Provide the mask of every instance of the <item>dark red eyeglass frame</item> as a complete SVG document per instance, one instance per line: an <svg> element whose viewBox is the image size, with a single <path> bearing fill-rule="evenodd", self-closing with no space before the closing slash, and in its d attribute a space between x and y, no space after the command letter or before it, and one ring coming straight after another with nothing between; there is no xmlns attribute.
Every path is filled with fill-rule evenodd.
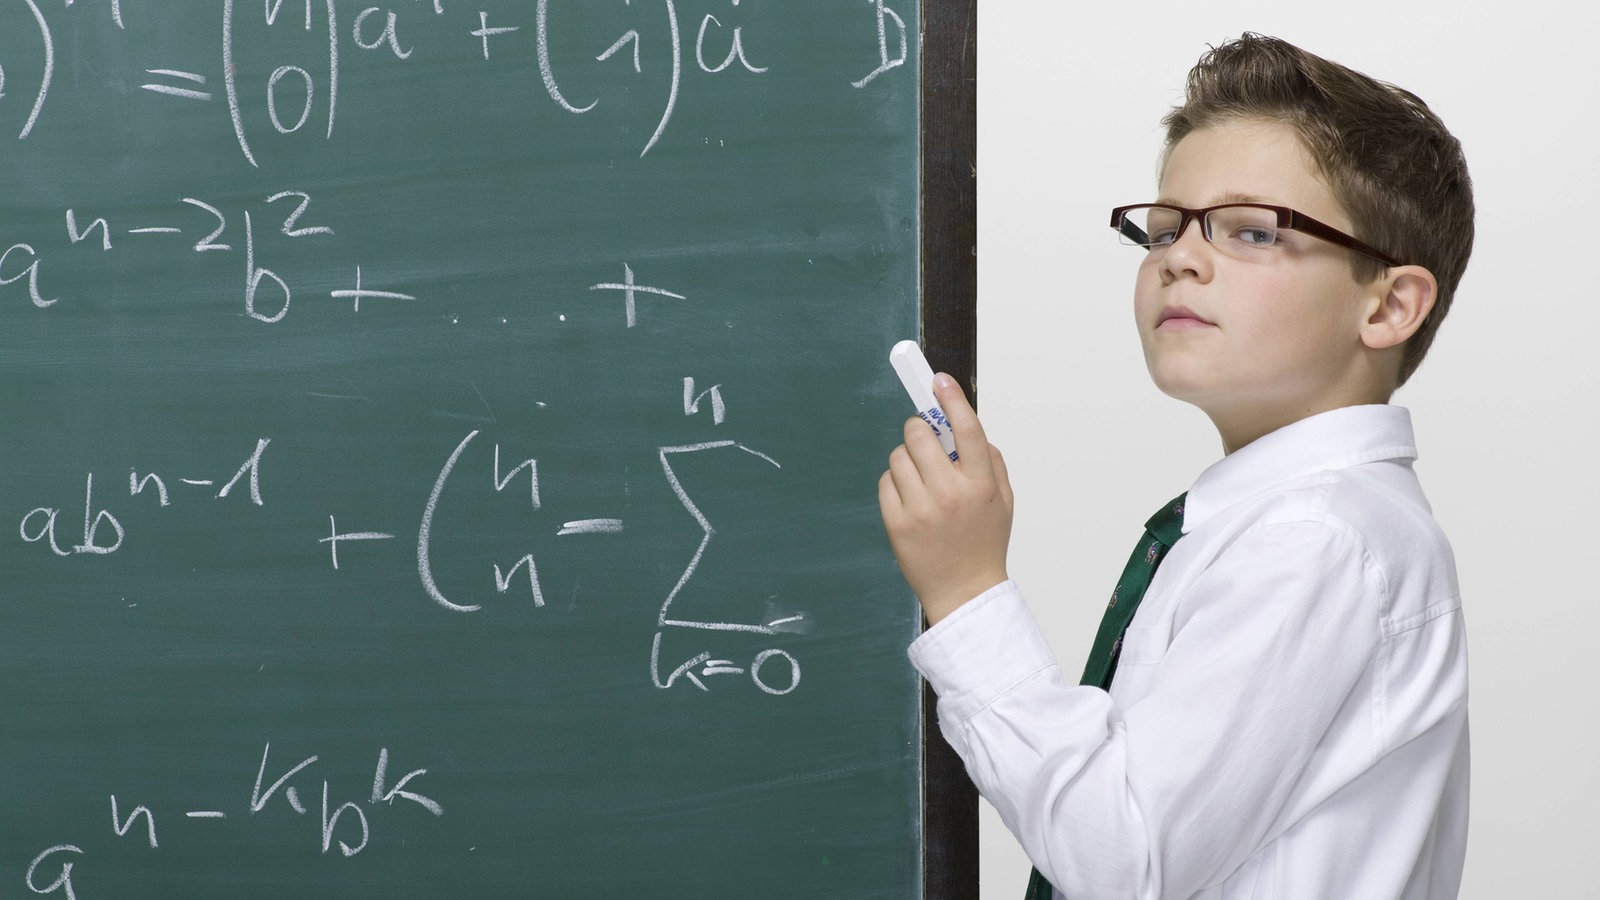
<svg viewBox="0 0 1600 900"><path fill-rule="evenodd" d="M1194 209L1163 203L1142 203L1117 207L1112 210L1110 226L1122 233L1123 216L1130 210L1145 208L1160 208L1178 212L1181 216L1176 235L1180 237L1191 220L1201 221L1202 235L1209 243L1210 237L1204 234L1204 217L1213 210L1231 207L1250 207L1272 211L1277 215L1277 228L1298 231L1357 252L1379 261L1390 267L1405 265L1394 257L1354 237L1289 207L1251 202L1235 202ZM1149 247L1138 235L1128 234L1138 244Z"/></svg>

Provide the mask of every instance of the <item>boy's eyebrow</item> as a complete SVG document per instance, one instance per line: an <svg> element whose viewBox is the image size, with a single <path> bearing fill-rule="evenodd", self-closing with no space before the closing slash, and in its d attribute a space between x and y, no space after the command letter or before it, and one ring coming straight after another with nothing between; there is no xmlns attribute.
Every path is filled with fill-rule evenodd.
<svg viewBox="0 0 1600 900"><path fill-rule="evenodd" d="M1233 203L1273 203L1269 199L1256 195L1230 191L1217 196L1203 206L1209 206ZM1161 196L1154 202L1171 205L1182 206L1177 200L1166 196Z"/></svg>

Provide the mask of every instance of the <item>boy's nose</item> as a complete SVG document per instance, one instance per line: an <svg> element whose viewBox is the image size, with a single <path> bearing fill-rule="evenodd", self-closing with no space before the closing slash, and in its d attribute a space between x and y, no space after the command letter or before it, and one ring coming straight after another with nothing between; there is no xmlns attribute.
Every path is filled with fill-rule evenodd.
<svg viewBox="0 0 1600 900"><path fill-rule="evenodd" d="M1184 272L1203 280L1209 277L1213 248L1208 245L1203 232L1203 223L1196 217L1182 224L1173 242L1167 246L1162 259L1162 271L1173 279Z"/></svg>
<svg viewBox="0 0 1600 900"><path fill-rule="evenodd" d="M1198 232L1201 239L1204 240L1204 224L1200 215L1192 215L1186 217L1181 223L1177 234L1174 239L1174 243L1181 239L1191 231L1191 225Z"/></svg>

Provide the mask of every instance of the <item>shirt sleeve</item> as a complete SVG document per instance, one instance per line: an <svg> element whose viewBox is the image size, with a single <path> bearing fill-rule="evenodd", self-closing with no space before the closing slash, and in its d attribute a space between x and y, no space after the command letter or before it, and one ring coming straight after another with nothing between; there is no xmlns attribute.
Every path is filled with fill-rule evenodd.
<svg viewBox="0 0 1600 900"><path fill-rule="evenodd" d="M1310 802L1305 790L1336 791L1342 768L1356 774L1372 759L1328 760L1318 744L1361 681L1379 643L1378 613L1385 585L1356 536L1338 522L1294 522L1256 525L1187 582L1173 619L1135 625L1125 642L1119 677L1142 665L1148 691L1124 709L1100 688L1078 686L1063 675L1014 583L1005 583L975 599L917 639L910 658L939 694L939 726L973 779L1046 877L1067 897L1185 897L1222 880L1260 847L1284 831ZM1303 779L1315 756L1328 771Z"/></svg>

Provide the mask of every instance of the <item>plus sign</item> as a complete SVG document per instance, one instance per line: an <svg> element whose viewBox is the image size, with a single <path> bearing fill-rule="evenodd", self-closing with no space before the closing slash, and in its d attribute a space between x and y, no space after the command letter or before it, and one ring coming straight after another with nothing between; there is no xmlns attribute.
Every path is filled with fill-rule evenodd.
<svg viewBox="0 0 1600 900"><path fill-rule="evenodd" d="M634 271L624 263L625 279L622 283L603 283L590 286L589 290L602 290L621 291L624 295L627 327L632 328L636 323L636 294L641 293L654 294L680 300L687 299L682 295L656 287L637 285L634 279Z"/></svg>
<svg viewBox="0 0 1600 900"><path fill-rule="evenodd" d="M392 539L395 535L378 532L361 532L339 533L334 517L330 514L330 536L319 540L319 543L325 543L330 544L330 548L332 565L335 570L339 570L338 549L339 541L366 541Z"/></svg>
<svg viewBox="0 0 1600 900"><path fill-rule="evenodd" d="M490 58L489 49L489 37L520 30L518 27L496 27L492 28L487 25L487 12L480 11L480 29L471 32L472 36L481 37L483 57L486 61Z"/></svg>

